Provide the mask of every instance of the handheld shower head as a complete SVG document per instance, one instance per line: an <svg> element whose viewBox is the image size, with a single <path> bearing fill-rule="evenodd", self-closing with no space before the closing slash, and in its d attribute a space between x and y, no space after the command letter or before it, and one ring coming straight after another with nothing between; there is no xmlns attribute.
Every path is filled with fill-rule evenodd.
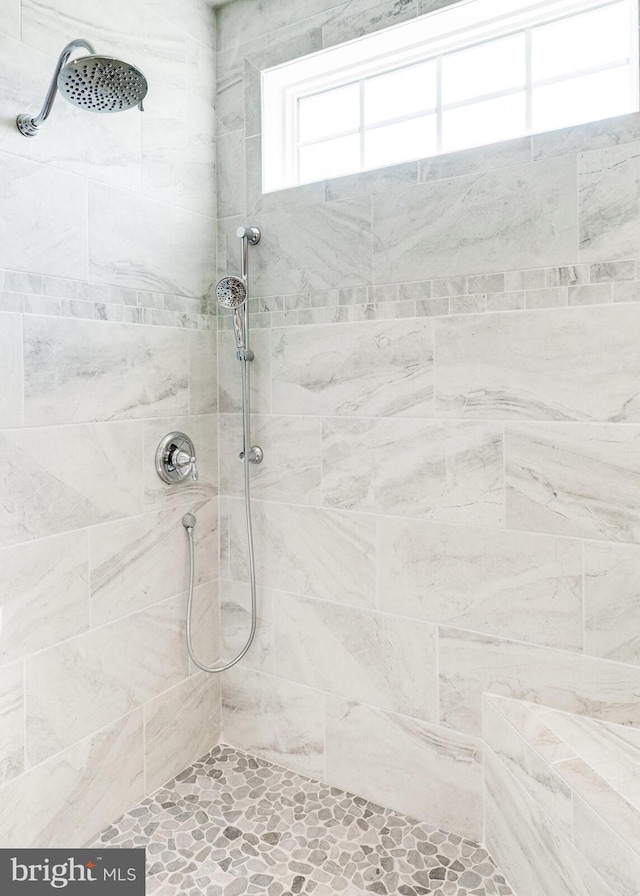
<svg viewBox="0 0 640 896"><path fill-rule="evenodd" d="M58 90L71 103L81 108L99 112L114 112L126 110L135 105L143 112L142 102L148 90L148 83L142 71L134 66L111 57L98 56L90 42L77 38L65 47L59 57L41 112L34 119L28 114L20 114L16 120L17 127L24 136L34 136L49 115ZM70 54L80 47L88 50L91 55L79 58L69 63Z"/></svg>
<svg viewBox="0 0 640 896"><path fill-rule="evenodd" d="M221 279L216 286L216 298L219 304L223 307L233 309L239 308L246 300L247 292L246 285L243 280L237 277L232 276Z"/></svg>
<svg viewBox="0 0 640 896"><path fill-rule="evenodd" d="M236 337L237 347L239 353L246 348L245 328L243 317L239 310L245 304L247 296L247 290L245 282L237 277L232 276L221 279L216 286L216 298L220 306L233 310L234 328Z"/></svg>

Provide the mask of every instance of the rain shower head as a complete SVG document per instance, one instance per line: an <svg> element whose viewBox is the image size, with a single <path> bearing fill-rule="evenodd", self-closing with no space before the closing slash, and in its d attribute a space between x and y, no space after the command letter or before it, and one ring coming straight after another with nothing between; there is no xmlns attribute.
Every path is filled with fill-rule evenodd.
<svg viewBox="0 0 640 896"><path fill-rule="evenodd" d="M24 136L34 136L49 115L58 90L71 103L81 108L97 112L118 112L137 106L143 112L142 102L148 90L148 83L142 71L135 66L112 57L98 56L90 43L81 39L76 39L68 44L61 53L41 112L34 118L26 114L19 115L16 121L18 129ZM70 54L78 48L84 48L91 54L69 62Z"/></svg>

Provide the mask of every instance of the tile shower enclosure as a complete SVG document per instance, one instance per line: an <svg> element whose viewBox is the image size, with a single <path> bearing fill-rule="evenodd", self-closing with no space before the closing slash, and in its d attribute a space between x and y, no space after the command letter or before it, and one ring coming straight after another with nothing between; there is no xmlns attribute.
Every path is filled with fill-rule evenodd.
<svg viewBox="0 0 640 896"><path fill-rule="evenodd" d="M640 324L640 114L261 196L259 70L440 7L443 2L367 3L235 1L213 13L205 2L132 2L0 0L0 194L1 339L3 476L0 573L0 841L13 844L79 845L220 740L428 822L476 838L483 838L482 693L487 692L631 727L640 726L640 414L637 334ZM238 271L237 225L259 225L264 238L251 252L254 439L266 453L252 479L261 610L258 641L242 665L219 680L192 673L183 647L187 555L179 520L186 508L198 515L200 652L211 662L218 629L218 588L225 657L245 636L248 606L239 462L239 378L229 317L217 315L210 298L215 276ZM139 63L152 84L144 115L89 116L58 102L38 141L25 141L12 126L16 112L35 108L59 48L78 35ZM171 429L185 429L197 444L201 479L186 489L164 489L152 468L155 445Z"/></svg>

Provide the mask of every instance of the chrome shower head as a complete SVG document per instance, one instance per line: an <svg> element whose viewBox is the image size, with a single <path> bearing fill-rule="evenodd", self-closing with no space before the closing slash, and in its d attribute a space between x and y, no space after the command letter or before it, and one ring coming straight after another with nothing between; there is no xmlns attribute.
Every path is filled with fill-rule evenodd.
<svg viewBox="0 0 640 896"><path fill-rule="evenodd" d="M92 111L109 113L127 110L135 106L140 106L148 90L148 83L142 71L135 66L112 57L92 55L79 58L67 64L58 75L57 84L62 96L76 106Z"/></svg>
<svg viewBox="0 0 640 896"><path fill-rule="evenodd" d="M78 107L98 112L112 112L123 111L136 105L143 112L142 102L148 90L147 80L141 70L134 66L111 57L98 56L90 42L77 38L65 47L59 57L41 112L34 119L28 114L20 114L16 120L17 127L24 136L34 136L49 115L58 89L67 100ZM92 55L79 58L69 64L70 53L79 48L84 48Z"/></svg>
<svg viewBox="0 0 640 896"><path fill-rule="evenodd" d="M231 309L236 309L243 305L246 300L247 292L246 285L243 280L237 277L232 276L221 279L217 284L216 289L216 298L219 304L223 307Z"/></svg>

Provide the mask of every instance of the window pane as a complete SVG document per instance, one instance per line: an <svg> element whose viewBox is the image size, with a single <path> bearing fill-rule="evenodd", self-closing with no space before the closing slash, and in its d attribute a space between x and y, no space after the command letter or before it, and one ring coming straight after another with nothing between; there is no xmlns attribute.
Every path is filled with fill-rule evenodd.
<svg viewBox="0 0 640 896"><path fill-rule="evenodd" d="M425 117L369 130L365 134L365 164L367 168L381 167L427 156L437 151L436 115L425 116Z"/></svg>
<svg viewBox="0 0 640 896"><path fill-rule="evenodd" d="M352 84L347 86L327 91L323 93L299 99L299 141L304 143L350 130L357 130L359 126L359 84Z"/></svg>
<svg viewBox="0 0 640 896"><path fill-rule="evenodd" d="M617 61L622 61L629 56L631 31L626 4L619 4L534 29L532 33L532 68L534 82L596 67Z"/></svg>
<svg viewBox="0 0 640 896"><path fill-rule="evenodd" d="M443 151L450 151L472 146L478 146L513 138L526 132L526 104L524 91L514 95L477 103L443 112Z"/></svg>
<svg viewBox="0 0 640 896"><path fill-rule="evenodd" d="M524 87L526 74L525 57L525 35L522 33L444 56L442 62L442 99L444 105L491 93L518 87Z"/></svg>
<svg viewBox="0 0 640 896"><path fill-rule="evenodd" d="M359 135L355 134L300 148L299 153L299 162L300 182L309 182L351 173L360 169L360 158Z"/></svg>
<svg viewBox="0 0 640 896"><path fill-rule="evenodd" d="M375 124L391 119L410 115L436 108L436 61L430 61L394 71L378 77L368 79L365 83L365 98L364 113L366 125Z"/></svg>
<svg viewBox="0 0 640 896"><path fill-rule="evenodd" d="M583 122L592 121L627 113L633 109L633 102L629 71L626 66L534 89L532 105L533 116L532 123L535 132L551 130Z"/></svg>

